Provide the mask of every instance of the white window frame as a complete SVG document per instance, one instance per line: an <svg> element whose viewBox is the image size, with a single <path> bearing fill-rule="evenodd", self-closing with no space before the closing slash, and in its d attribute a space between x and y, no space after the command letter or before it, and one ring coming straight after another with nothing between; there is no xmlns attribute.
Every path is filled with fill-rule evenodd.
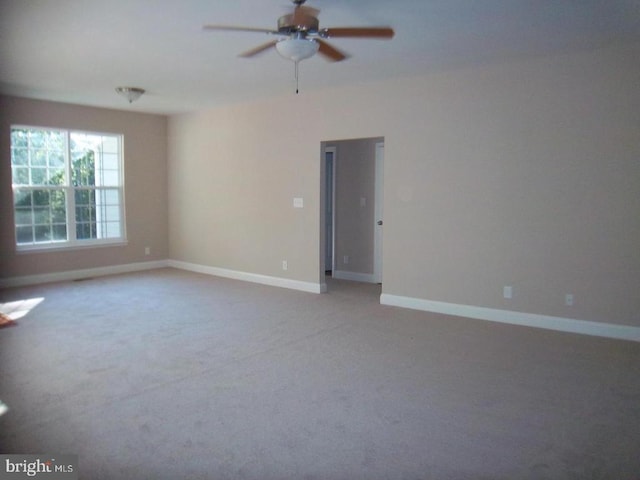
<svg viewBox="0 0 640 480"><path fill-rule="evenodd" d="M12 179L14 226L14 242L17 252L43 252L57 250L91 248L107 246L127 245L125 206L124 149L124 137L122 133L88 131L76 129L16 124L11 126L11 133L14 129L37 130L63 132L65 136L65 184L58 186L14 184ZM21 190L63 190L65 194L67 240L27 243L18 243L17 232L15 194L16 189ZM96 166L96 180L94 186L74 186L72 182L72 160L70 134L77 134L116 137L118 142L118 185L99 185L98 174L99 170ZM87 189L95 191L96 205L96 218L100 216L101 207L98 201L98 192L100 188L117 189L119 198L118 210L120 237L77 239L76 203L75 191ZM101 222L96 221L96 229L100 230L102 226ZM11 148L13 148L13 140L11 140ZM13 161L12 163L12 177L13 175ZM96 164L101 160L96 159Z"/></svg>

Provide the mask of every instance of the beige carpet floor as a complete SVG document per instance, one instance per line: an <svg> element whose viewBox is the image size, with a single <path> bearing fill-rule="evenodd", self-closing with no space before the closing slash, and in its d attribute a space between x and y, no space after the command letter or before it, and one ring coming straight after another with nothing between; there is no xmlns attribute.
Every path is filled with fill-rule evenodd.
<svg viewBox="0 0 640 480"><path fill-rule="evenodd" d="M167 269L148 272L0 291L0 310L15 315L26 312L15 327L0 330L0 398L10 409L0 417L0 453L78 453L81 479L346 479L640 479L640 344L425 313L379 305L380 286L330 280L328 294L317 295Z"/></svg>

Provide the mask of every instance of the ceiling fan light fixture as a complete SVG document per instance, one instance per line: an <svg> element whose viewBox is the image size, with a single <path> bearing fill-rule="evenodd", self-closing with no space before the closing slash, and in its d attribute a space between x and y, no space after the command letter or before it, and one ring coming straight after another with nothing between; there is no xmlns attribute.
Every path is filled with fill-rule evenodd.
<svg viewBox="0 0 640 480"><path fill-rule="evenodd" d="M279 54L286 59L296 62L309 58L317 53L320 45L312 39L300 38L287 38L277 42L275 46Z"/></svg>
<svg viewBox="0 0 640 480"><path fill-rule="evenodd" d="M136 87L116 87L116 92L127 99L131 103L135 101L141 97L145 93L144 89Z"/></svg>

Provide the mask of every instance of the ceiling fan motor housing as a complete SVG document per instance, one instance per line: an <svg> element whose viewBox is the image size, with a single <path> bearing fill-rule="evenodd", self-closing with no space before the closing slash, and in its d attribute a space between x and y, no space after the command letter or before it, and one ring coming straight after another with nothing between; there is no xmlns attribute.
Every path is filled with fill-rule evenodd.
<svg viewBox="0 0 640 480"><path fill-rule="evenodd" d="M278 31L283 34L289 34L299 32L308 32L313 33L318 32L319 22L317 18L313 16L298 12L299 13L281 16L278 20Z"/></svg>

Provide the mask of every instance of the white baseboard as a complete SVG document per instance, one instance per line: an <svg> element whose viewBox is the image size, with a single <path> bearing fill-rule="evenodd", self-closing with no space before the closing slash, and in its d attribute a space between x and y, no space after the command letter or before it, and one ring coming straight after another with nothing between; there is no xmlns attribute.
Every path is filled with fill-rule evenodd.
<svg viewBox="0 0 640 480"><path fill-rule="evenodd" d="M640 327L589 321L519 312L443 302L386 294L382 293L380 297L381 304L470 318L517 325L548 329L581 334L634 341L640 342Z"/></svg>
<svg viewBox="0 0 640 480"><path fill-rule="evenodd" d="M168 266L175 268L216 276L272 286L297 290L313 293L321 293L326 290L326 284L307 282L283 278L251 273L238 271L216 267L207 266L174 260L168 260Z"/></svg>
<svg viewBox="0 0 640 480"><path fill-rule="evenodd" d="M372 283L376 283L373 274L369 274L354 272L346 271L334 270L331 276L336 279L355 281L361 282Z"/></svg>
<svg viewBox="0 0 640 480"><path fill-rule="evenodd" d="M4 278L0 279L0 288L7 288L41 284L55 282L77 280L102 276L134 272L168 267L168 260L160 260L158 261L140 262L134 263L69 271Z"/></svg>

